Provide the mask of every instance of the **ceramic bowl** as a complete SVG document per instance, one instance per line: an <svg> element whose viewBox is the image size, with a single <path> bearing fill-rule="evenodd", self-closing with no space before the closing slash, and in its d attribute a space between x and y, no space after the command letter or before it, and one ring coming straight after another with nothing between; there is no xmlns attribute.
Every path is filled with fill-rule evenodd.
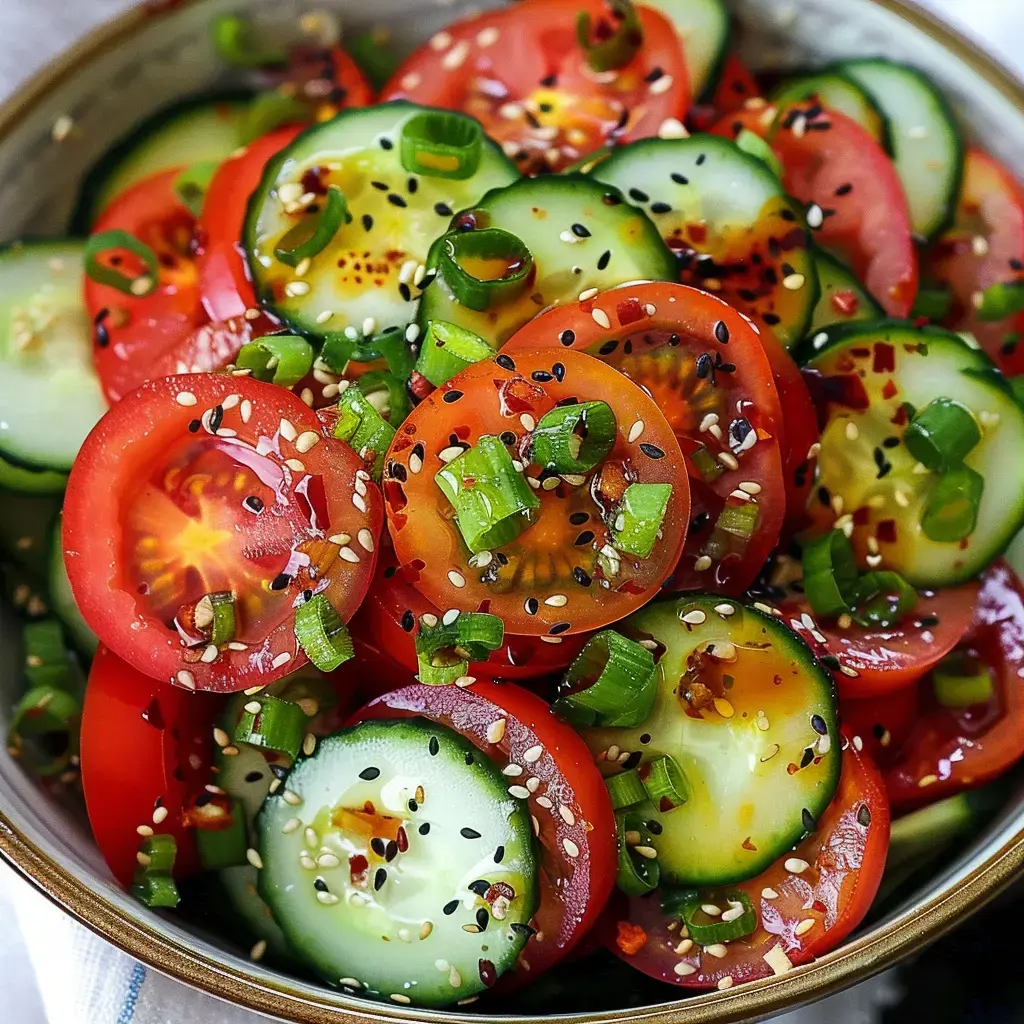
<svg viewBox="0 0 1024 1024"><path fill-rule="evenodd" d="M207 24L215 13L236 11L290 28L310 4L287 0L165 0L140 6L88 36L25 85L0 110L0 237L62 232L79 182L88 165L140 118L180 96L227 84L208 42ZM0 752L0 855L69 914L148 965L200 989L276 1018L312 1024L345 1020L508 1021L493 1002L481 1013L423 1011L363 1001L266 969L134 901L113 882L83 823L47 797L5 752ZM882 55L908 61L926 70L952 100L973 138L1012 166L1024 166L1024 87L991 59L910 3L888 0L735 0L744 54L756 64L804 64L844 57ZM885 969L952 927L1007 886L1024 861L1024 790L1017 792L990 826L901 906L827 956L784 975L731 990L633 1008L611 1007L602 1013L515 1018L521 1022L641 1020L701 1024L756 1019L821 997ZM338 9L347 31L389 26L399 47L407 50L470 8L447 0L314 0L312 7ZM0 608L0 731L18 685L20 654L12 615ZM68 114L78 129L61 142L53 140L53 125Z"/></svg>

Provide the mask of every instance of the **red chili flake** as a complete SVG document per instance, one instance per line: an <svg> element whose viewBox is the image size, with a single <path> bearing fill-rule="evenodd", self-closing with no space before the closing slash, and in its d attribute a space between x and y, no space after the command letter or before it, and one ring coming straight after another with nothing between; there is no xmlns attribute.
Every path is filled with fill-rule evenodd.
<svg viewBox="0 0 1024 1024"><path fill-rule="evenodd" d="M849 351L851 356L860 359L865 359L871 356L871 349L865 346L863 347L851 348Z"/></svg>
<svg viewBox="0 0 1024 1024"><path fill-rule="evenodd" d="M616 944L623 954L630 956L636 955L646 944L649 937L642 927L626 921L618 921L617 928Z"/></svg>
<svg viewBox="0 0 1024 1024"><path fill-rule="evenodd" d="M367 858L361 854L356 854L349 857L350 874L351 884L358 886L365 886L368 881L369 864Z"/></svg>
<svg viewBox="0 0 1024 1024"><path fill-rule="evenodd" d="M646 312L643 306L637 298L633 297L618 303L616 311L620 325L624 327L640 320L646 316Z"/></svg>
<svg viewBox="0 0 1024 1024"><path fill-rule="evenodd" d="M545 396L543 389L518 376L510 379L495 381L503 408L505 412L515 414L533 410L536 404L544 400Z"/></svg>
<svg viewBox="0 0 1024 1024"><path fill-rule="evenodd" d="M403 488L399 482L392 480L386 480L384 483L384 496L387 504L392 512L400 511L406 507L407 503L407 498Z"/></svg>
<svg viewBox="0 0 1024 1024"><path fill-rule="evenodd" d="M812 904L811 909L821 914L826 914L828 909L826 905L820 900L815 900Z"/></svg>
<svg viewBox="0 0 1024 1024"><path fill-rule="evenodd" d="M397 836L396 841L399 852L403 853L407 851L409 846L408 836L405 830L404 826L400 826L397 832Z"/></svg>
<svg viewBox="0 0 1024 1024"><path fill-rule="evenodd" d="M859 308L859 298L853 290L840 290L832 294L830 301L834 308L841 314L845 316L854 316Z"/></svg>
<svg viewBox="0 0 1024 1024"><path fill-rule="evenodd" d="M461 425L455 427L452 431L459 440L466 441L471 435L471 428L465 425Z"/></svg>
<svg viewBox="0 0 1024 1024"><path fill-rule="evenodd" d="M484 985L489 988L495 984L498 976L494 965L491 961L484 959L480 959L478 963L478 970L480 978Z"/></svg>
<svg viewBox="0 0 1024 1024"><path fill-rule="evenodd" d="M871 509L867 505L857 509L853 514L853 525L858 527L867 525L870 521L871 517Z"/></svg>
<svg viewBox="0 0 1024 1024"><path fill-rule="evenodd" d="M421 400L426 398L435 388L430 381L417 371L413 369L409 381L409 389L413 396Z"/></svg>
<svg viewBox="0 0 1024 1024"><path fill-rule="evenodd" d="M905 425L909 420L909 413L905 405L901 405L897 410L890 422L894 425L901 426Z"/></svg>
<svg viewBox="0 0 1024 1024"><path fill-rule="evenodd" d="M697 245L704 245L707 240L707 225L703 223L696 223L685 226L687 235L692 242Z"/></svg>
<svg viewBox="0 0 1024 1024"><path fill-rule="evenodd" d="M498 899L502 897L511 902L515 898L516 894L515 890L509 883L502 881L490 885L483 898L488 904L492 904Z"/></svg>
<svg viewBox="0 0 1024 1024"><path fill-rule="evenodd" d="M745 838L742 844L742 848L746 851L753 852L757 852L757 848L755 844L753 844L750 836Z"/></svg>
<svg viewBox="0 0 1024 1024"><path fill-rule="evenodd" d="M887 400L893 398L898 392L898 388L894 381L890 378L885 384L882 391L882 397Z"/></svg>
<svg viewBox="0 0 1024 1024"><path fill-rule="evenodd" d="M305 192L317 195L326 195L328 190L326 185L322 179L330 173L328 168L319 166L315 166L306 170L301 179L301 184Z"/></svg>
<svg viewBox="0 0 1024 1024"><path fill-rule="evenodd" d="M876 535L879 543L887 543L892 544L897 542L897 526L896 521L892 519L888 519L879 523L876 531Z"/></svg>
<svg viewBox="0 0 1024 1024"><path fill-rule="evenodd" d="M874 344L873 372L878 373L891 373L895 372L895 354L894 347L890 344L879 342Z"/></svg>

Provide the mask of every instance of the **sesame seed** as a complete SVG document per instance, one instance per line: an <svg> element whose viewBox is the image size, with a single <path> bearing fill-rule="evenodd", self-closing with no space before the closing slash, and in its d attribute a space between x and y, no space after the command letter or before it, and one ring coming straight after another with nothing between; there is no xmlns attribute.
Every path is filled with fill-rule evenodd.
<svg viewBox="0 0 1024 1024"><path fill-rule="evenodd" d="M186 670L179 670L176 675L177 682L182 686L189 689L195 689L195 680L193 674Z"/></svg>
<svg viewBox="0 0 1024 1024"><path fill-rule="evenodd" d="M535 793L539 788L541 783L539 778L532 776L526 780L526 787L531 793Z"/></svg>
<svg viewBox="0 0 1024 1024"><path fill-rule="evenodd" d="M805 934L813 928L816 922L814 918L805 918L795 927L794 934L797 936L801 936Z"/></svg>
<svg viewBox="0 0 1024 1024"><path fill-rule="evenodd" d="M216 645L212 644L208 644L204 650L200 658L203 663L210 664L214 662L218 657L220 652Z"/></svg>
<svg viewBox="0 0 1024 1024"><path fill-rule="evenodd" d="M150 837L154 835L154 830L149 825L144 824L137 826L136 830L137 834L143 837Z"/></svg>
<svg viewBox="0 0 1024 1024"><path fill-rule="evenodd" d="M249 847L246 852L246 859L252 866L258 870L263 868L263 863L259 853L256 849Z"/></svg>
<svg viewBox="0 0 1024 1024"><path fill-rule="evenodd" d="M578 300L581 302L586 302L593 298L597 295L599 290L596 288L590 288L579 293Z"/></svg>
<svg viewBox="0 0 1024 1024"><path fill-rule="evenodd" d="M532 431L536 428L536 421L534 417L528 413L522 413L519 418L520 423L525 430Z"/></svg>
<svg viewBox="0 0 1024 1024"><path fill-rule="evenodd" d="M530 747L523 754L522 758L525 763L530 764L537 762L543 754L543 746L538 744Z"/></svg>
<svg viewBox="0 0 1024 1024"><path fill-rule="evenodd" d="M354 507L364 514L367 513L367 506L363 497L358 493L353 493L351 500Z"/></svg>
<svg viewBox="0 0 1024 1024"><path fill-rule="evenodd" d="M449 570L447 577L451 585L459 589L465 587L466 583L465 577L460 573L455 570Z"/></svg>
<svg viewBox="0 0 1024 1024"><path fill-rule="evenodd" d="M485 48L490 46L497 42L500 36L498 28L490 26L481 30L476 37L476 42L480 47Z"/></svg>
<svg viewBox="0 0 1024 1024"><path fill-rule="evenodd" d="M438 455L439 460L447 464L460 456L464 450L461 446L448 446L441 450Z"/></svg>
<svg viewBox="0 0 1024 1024"><path fill-rule="evenodd" d="M739 467L739 461L729 452L721 452L716 455L717 459L722 465L731 470L737 470Z"/></svg>
<svg viewBox="0 0 1024 1024"><path fill-rule="evenodd" d="M506 719L502 718L495 721L489 724L486 731L486 737L489 743L496 744L501 742L505 735L506 729Z"/></svg>
<svg viewBox="0 0 1024 1024"><path fill-rule="evenodd" d="M513 785L508 788L508 793L512 796L519 799L525 799L529 798L530 794L529 790L525 787L520 785Z"/></svg>
<svg viewBox="0 0 1024 1024"><path fill-rule="evenodd" d="M594 308L591 313L593 319L598 325L604 329L609 329L611 325L610 319L604 311L598 308Z"/></svg>
<svg viewBox="0 0 1024 1024"><path fill-rule="evenodd" d="M152 817L153 825L160 825L167 819L169 812L167 808L161 805L161 806L155 808Z"/></svg>
<svg viewBox="0 0 1024 1024"><path fill-rule="evenodd" d="M538 796L536 800L537 805L545 809L552 809L553 807L552 801L547 796Z"/></svg>
<svg viewBox="0 0 1024 1024"><path fill-rule="evenodd" d="M454 681L454 685L460 688L467 688L475 684L477 680L476 677L469 675L463 675L458 677Z"/></svg>
<svg viewBox="0 0 1024 1024"><path fill-rule="evenodd" d="M230 744L230 738L227 732L216 726L213 731L213 735L215 742L218 746L222 748Z"/></svg>
<svg viewBox="0 0 1024 1024"><path fill-rule="evenodd" d="M350 563L359 563L361 560L359 555L351 547L343 546L339 550L339 554L342 559Z"/></svg>
<svg viewBox="0 0 1024 1024"><path fill-rule="evenodd" d="M824 222L824 214L822 209L818 204L812 203L808 208L806 212L807 225L813 229L820 229Z"/></svg>
<svg viewBox="0 0 1024 1024"><path fill-rule="evenodd" d="M918 780L918 786L921 788L925 788L938 782L938 777L933 774L928 774Z"/></svg>
<svg viewBox="0 0 1024 1024"><path fill-rule="evenodd" d="M631 426L628 436L628 443L634 443L643 434L645 427L644 421L638 419Z"/></svg>
<svg viewBox="0 0 1024 1024"><path fill-rule="evenodd" d="M553 607L564 607L568 602L567 596L563 594L554 594L545 599L545 605Z"/></svg>
<svg viewBox="0 0 1024 1024"><path fill-rule="evenodd" d="M579 846L567 837L562 839L562 845L565 852L570 858L578 858L580 851Z"/></svg>
<svg viewBox="0 0 1024 1024"><path fill-rule="evenodd" d="M285 286L284 291L287 296L293 298L305 296L310 292L310 285L304 281L290 281Z"/></svg>
<svg viewBox="0 0 1024 1024"><path fill-rule="evenodd" d="M508 777L517 777L523 774L523 768L519 765L511 762L502 769L502 774Z"/></svg>
<svg viewBox="0 0 1024 1024"><path fill-rule="evenodd" d="M804 287L806 280L805 275L798 273L794 273L784 277L782 283L784 288L791 291L797 291Z"/></svg>
<svg viewBox="0 0 1024 1024"><path fill-rule="evenodd" d="M732 987L734 983L732 976L725 976L718 981L717 986L718 990L724 991Z"/></svg>
<svg viewBox="0 0 1024 1024"><path fill-rule="evenodd" d="M730 718L734 716L735 710L732 704L724 698L715 697L713 702L716 710L723 718Z"/></svg>
<svg viewBox="0 0 1024 1024"><path fill-rule="evenodd" d="M675 948L674 951L677 955L685 955L694 948L694 941L688 937L687 938L683 938Z"/></svg>
<svg viewBox="0 0 1024 1024"><path fill-rule="evenodd" d="M684 623L692 625L699 625L704 623L707 617L705 612L700 609L693 609L680 617Z"/></svg>
<svg viewBox="0 0 1024 1024"><path fill-rule="evenodd" d="M689 133L681 121L675 118L667 118L659 124L658 137L664 139L676 139L689 137Z"/></svg>
<svg viewBox="0 0 1024 1024"><path fill-rule="evenodd" d="M297 830L302 824L299 818L295 817L288 819L282 827L282 834L289 834Z"/></svg>
<svg viewBox="0 0 1024 1024"><path fill-rule="evenodd" d="M795 874L799 874L807 870L810 866L806 860L795 858L787 858L784 863L785 870Z"/></svg>
<svg viewBox="0 0 1024 1024"><path fill-rule="evenodd" d="M305 466L301 461L293 458L284 460L284 465L294 472L299 473L305 472Z"/></svg>
<svg viewBox="0 0 1024 1024"><path fill-rule="evenodd" d="M357 537L360 544L366 551L371 552L374 550L374 541L373 534L368 529L364 528L359 530Z"/></svg>
<svg viewBox="0 0 1024 1024"><path fill-rule="evenodd" d="M572 826L577 822L575 816L569 807L564 804L560 804L558 809L560 816L567 825Z"/></svg>
<svg viewBox="0 0 1024 1024"><path fill-rule="evenodd" d="M648 860L653 860L657 858L657 850L652 847L644 845L637 845L634 849L637 854Z"/></svg>
<svg viewBox="0 0 1024 1024"><path fill-rule="evenodd" d="M468 41L462 40L446 53L441 62L442 68L447 71L452 71L457 69L462 66L469 54L470 49Z"/></svg>
<svg viewBox="0 0 1024 1024"><path fill-rule="evenodd" d="M695 571L702 572L710 568L712 564L712 559L706 555L700 555L695 561L694 567Z"/></svg>
<svg viewBox="0 0 1024 1024"><path fill-rule="evenodd" d="M928 134L927 128L924 126L914 126L909 128L907 134L910 139L918 140L926 138Z"/></svg>
<svg viewBox="0 0 1024 1024"><path fill-rule="evenodd" d="M191 407L197 405L197 397L192 393L187 391L183 391L176 394L176 403L184 407Z"/></svg>
<svg viewBox="0 0 1024 1024"><path fill-rule="evenodd" d="M691 976L697 972L697 967L682 960L681 962L677 963L673 969L675 974L678 976L683 977Z"/></svg>
<svg viewBox="0 0 1024 1024"><path fill-rule="evenodd" d="M728 949L724 943L716 943L708 946L704 947L704 952L719 959L724 958L728 953Z"/></svg>
<svg viewBox="0 0 1024 1024"><path fill-rule="evenodd" d="M295 448L301 453L306 453L311 449L320 441L321 437L319 433L312 431L306 431L299 435L295 442Z"/></svg>
<svg viewBox="0 0 1024 1024"><path fill-rule="evenodd" d="M659 95L664 93L672 88L674 80L671 75L665 74L649 85L649 90L652 94Z"/></svg>
<svg viewBox="0 0 1024 1024"><path fill-rule="evenodd" d="M721 908L714 904L702 904L701 909L708 917L717 917L721 916L722 912Z"/></svg>
<svg viewBox="0 0 1024 1024"><path fill-rule="evenodd" d="M762 889L761 894L762 898L769 900L777 899L779 895L777 891L769 886Z"/></svg>
<svg viewBox="0 0 1024 1024"><path fill-rule="evenodd" d="M984 236L978 235L973 237L972 242L972 250L973 254L979 257L983 257L989 253L989 242Z"/></svg>

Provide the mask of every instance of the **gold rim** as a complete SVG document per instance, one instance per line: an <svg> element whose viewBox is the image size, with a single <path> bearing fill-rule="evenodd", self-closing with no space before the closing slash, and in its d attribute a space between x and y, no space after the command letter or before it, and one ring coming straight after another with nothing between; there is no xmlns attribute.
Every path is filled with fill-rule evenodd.
<svg viewBox="0 0 1024 1024"><path fill-rule="evenodd" d="M636 1011L615 1011L571 1017L523 1017L519 1021L549 1024L632 1020L663 1024L726 1024L760 1018L822 997L875 974L942 935L1005 889L1024 865L1024 826L954 887L903 913L882 931L871 931L820 959L780 977ZM307 1024L336 1024L340 1021L473 1021L477 1024L507 1024L508 1018L403 1010L303 989L284 978L265 980L204 955L145 924L125 917L116 905L90 889L84 881L51 860L0 811L0 855L28 881L79 922L136 959L180 981L254 1011ZM130 39L141 27L200 0L159 0L135 7L93 31L44 68L0 107L0 145L27 113L99 54ZM1003 65L911 0L872 0L932 38L1018 108L1024 109L1024 85Z"/></svg>

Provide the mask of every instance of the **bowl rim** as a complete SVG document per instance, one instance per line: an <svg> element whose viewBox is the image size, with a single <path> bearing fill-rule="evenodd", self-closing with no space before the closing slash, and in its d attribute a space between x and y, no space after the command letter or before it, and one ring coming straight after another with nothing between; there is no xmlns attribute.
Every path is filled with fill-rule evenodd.
<svg viewBox="0 0 1024 1024"><path fill-rule="evenodd" d="M507 1024L510 1019L529 1024L583 1024L629 1020L666 1024L730 1024L758 1019L817 1000L872 976L938 938L1001 893L1024 866L1024 820L1015 833L951 888L936 893L922 905L906 909L881 930L870 931L820 958L777 977L644 1008L569 1015L500 1016L457 1013L377 1004L332 993L329 1000L309 997L286 982L240 970L196 950L144 922L126 918L116 904L91 889L87 883L51 859L0 810L0 856L19 875L78 922L140 962L180 982L256 1012L305 1024L338 1024L344 1022L399 1021ZM0 106L0 146L32 110L101 53L125 42L145 26L205 0L145 0L94 28L27 79ZM1024 110L1024 82L998 59L914 0L867 0L895 14L932 39L1017 107Z"/></svg>

